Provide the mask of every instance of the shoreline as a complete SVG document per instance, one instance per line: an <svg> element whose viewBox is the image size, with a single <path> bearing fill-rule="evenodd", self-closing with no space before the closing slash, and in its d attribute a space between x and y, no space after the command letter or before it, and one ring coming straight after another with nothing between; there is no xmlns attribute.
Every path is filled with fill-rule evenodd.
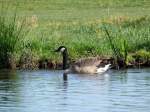
<svg viewBox="0 0 150 112"><path fill-rule="evenodd" d="M51 60L46 59L44 60L32 60L21 63L19 63L17 64L12 61L11 62L7 68L8 69L16 70L18 69L23 70L21 69L26 70L33 70L44 69L57 70L61 70L62 68L62 62L59 62ZM130 68L135 68L146 67L150 67L150 59L148 60L139 60L141 59L137 60L131 61L125 64L123 64L119 66L119 65L114 58L110 57L111 58L106 58L102 57L104 58L99 57L102 61L102 63L100 63L100 66L104 66L106 64L111 63L112 65L112 69ZM70 62L74 62L77 60L73 60ZM90 58L96 58L94 57L87 57ZM123 62L118 62L121 63ZM86 59L85 57L84 59Z"/></svg>

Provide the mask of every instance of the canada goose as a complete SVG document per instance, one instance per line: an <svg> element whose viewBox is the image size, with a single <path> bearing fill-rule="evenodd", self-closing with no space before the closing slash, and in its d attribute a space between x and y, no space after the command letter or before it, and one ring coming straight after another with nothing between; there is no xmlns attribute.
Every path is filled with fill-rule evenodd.
<svg viewBox="0 0 150 112"><path fill-rule="evenodd" d="M98 58L91 58L81 59L70 65L72 66L68 67L68 55L67 48L64 46L60 46L59 48L54 51L57 52L61 52L63 56L63 70L65 70L64 75L68 74L69 73L80 73L84 74L82 73L91 74L97 74L106 72L109 68L111 64L104 65L106 66L104 67L99 67L99 66L102 61L103 60L101 60Z"/></svg>

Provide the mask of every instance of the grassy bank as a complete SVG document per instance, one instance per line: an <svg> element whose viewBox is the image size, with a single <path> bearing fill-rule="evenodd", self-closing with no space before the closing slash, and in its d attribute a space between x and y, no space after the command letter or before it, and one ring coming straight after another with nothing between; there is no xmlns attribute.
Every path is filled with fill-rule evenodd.
<svg viewBox="0 0 150 112"><path fill-rule="evenodd" d="M150 2L147 0L138 0L134 1L130 0L123 1L119 0L114 1L110 0L105 1L103 0L87 0L86 2L83 0L75 0L77 1L69 0L58 0L54 1L50 0L33 1L17 0L12 1L10 0L5 0L3 3L4 5L9 4L7 11L7 17L14 16L15 7L17 7L17 19L15 19L14 24L15 28L22 25L22 20L24 20L24 24L27 28L28 32L25 37L20 38L17 40L22 40L14 44L16 48L10 51L13 55L16 61L16 65L24 68L27 63L27 67L37 67L38 61L43 60L47 60L44 62L58 62L61 60L61 56L53 52L54 49L61 45L65 45L69 50L69 54L71 59L76 59L89 56L117 57L117 56L125 58L125 52L129 53L126 57L126 63L141 62L145 61L145 60L149 62L150 56L150 17L148 12L150 11ZM108 39L108 35L104 29L106 27L108 32L111 37L111 40L116 50L113 49ZM5 42L12 43L11 41L7 41ZM4 37L0 39L4 40ZM5 44L2 46L5 47Z"/></svg>

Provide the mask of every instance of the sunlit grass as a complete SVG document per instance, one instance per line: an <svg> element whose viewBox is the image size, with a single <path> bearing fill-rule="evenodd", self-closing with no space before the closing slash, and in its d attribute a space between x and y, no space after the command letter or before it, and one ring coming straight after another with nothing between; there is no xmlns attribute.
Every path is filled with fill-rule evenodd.
<svg viewBox="0 0 150 112"><path fill-rule="evenodd" d="M110 31L110 35L114 37L114 41L116 44L116 46L119 46L120 50L123 51L123 45L125 41L128 45L128 51L130 52L134 52L140 49L145 49L149 52L149 44L150 40L149 33L150 29L148 23L150 22L148 18L150 17L144 17L132 19L133 18L124 17L123 16L121 20L119 16L118 19L113 19L104 20L98 21L100 20L82 22L84 23L79 22L59 23L60 24L53 23L52 22L50 26L47 26L47 30L43 31L43 34L37 33L37 35L33 38L32 43L32 48L36 50L37 52L40 48L41 53L41 57L44 54L49 57L52 55L55 56L50 58L57 58L53 51L52 53L50 50L54 49L61 45L64 45L68 47L70 55L73 58L101 55L102 56L112 55L111 49L108 44L105 33L102 29L103 23L107 23L109 25L108 27ZM143 20L140 19L142 18L146 18L143 23ZM139 22L135 23L134 22L139 20Z"/></svg>

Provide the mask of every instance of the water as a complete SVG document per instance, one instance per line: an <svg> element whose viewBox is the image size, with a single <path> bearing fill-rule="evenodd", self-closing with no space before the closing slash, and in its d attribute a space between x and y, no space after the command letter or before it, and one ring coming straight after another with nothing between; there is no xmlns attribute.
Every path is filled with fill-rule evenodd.
<svg viewBox="0 0 150 112"><path fill-rule="evenodd" d="M102 75L88 75L70 74L68 78L68 82L64 82L62 79L62 75L63 71L16 71L18 72L2 71L0 73L0 112L146 112L150 111L150 69L128 69L130 70L118 71L109 71Z"/></svg>

